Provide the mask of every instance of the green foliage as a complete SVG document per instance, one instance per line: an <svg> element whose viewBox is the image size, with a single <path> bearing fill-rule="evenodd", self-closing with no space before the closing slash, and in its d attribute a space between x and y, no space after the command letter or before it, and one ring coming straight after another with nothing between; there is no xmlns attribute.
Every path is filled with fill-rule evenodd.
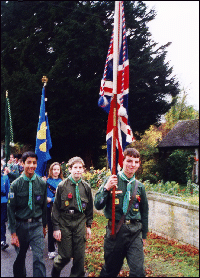
<svg viewBox="0 0 200 278"><path fill-rule="evenodd" d="M175 181L169 182L169 181L165 183L162 181L160 181L156 184L152 183L148 180L147 180L143 182L145 186L146 191L155 191L155 192L168 194L175 195L177 194L178 197L179 191L179 186Z"/></svg>
<svg viewBox="0 0 200 278"><path fill-rule="evenodd" d="M62 162L61 164L62 174L63 172L63 177L66 178L70 175L70 173L68 169L69 168L67 164L68 163Z"/></svg>
<svg viewBox="0 0 200 278"><path fill-rule="evenodd" d="M143 180L148 180L152 183L157 183L158 182L158 178L156 177L157 176L150 173L145 174L147 175L142 175Z"/></svg>
<svg viewBox="0 0 200 278"><path fill-rule="evenodd" d="M111 174L110 170L106 170L106 167L105 167L101 170L94 170L93 166L92 168L91 166L90 170L83 174L83 178L90 184L91 188L95 188L95 189L99 188L102 184Z"/></svg>
<svg viewBox="0 0 200 278"><path fill-rule="evenodd" d="M193 166L193 164L191 168L190 163L188 165L188 158L190 158L193 153L193 163L194 161L194 154L192 151L180 150L174 150L167 160L168 164L168 176L170 181L174 180L181 184L187 184L188 178L190 177L192 170Z"/></svg>
<svg viewBox="0 0 200 278"><path fill-rule="evenodd" d="M193 106L188 106L186 102L187 94L183 89L183 93L181 97L181 95L179 95L173 98L174 104L171 108L166 114L165 116L166 122L166 127L170 129L172 129L176 123L180 120L189 120L198 119L199 117L199 112L194 109Z"/></svg>
<svg viewBox="0 0 200 278"><path fill-rule="evenodd" d="M142 183L146 186L145 187L146 191L153 191L159 193L167 194L171 195L176 196L181 199L181 200L189 203L195 205L199 205L199 185L191 182L192 181L188 181L187 186L184 186L184 187L178 184L177 182L173 181L169 182L168 180L165 184L163 181L159 181L158 183L151 183L150 180L147 180Z"/></svg>
<svg viewBox="0 0 200 278"><path fill-rule="evenodd" d="M151 125L149 129L145 131L145 132L142 136L141 134L140 140L138 140L131 144L131 146L135 148L140 152L141 160L141 166L137 174L137 177L142 179L143 180L149 180L153 183L155 183L160 179L161 179L158 169L158 155L159 151L157 147L158 143L162 140L162 127L156 127L155 125Z"/></svg>
<svg viewBox="0 0 200 278"><path fill-rule="evenodd" d="M189 155L188 158L187 163L188 161L187 166L185 170L185 172L187 179L187 181L191 181L192 179L192 173L194 165L195 160L194 159L194 153L193 155Z"/></svg>
<svg viewBox="0 0 200 278"><path fill-rule="evenodd" d="M1 116L2 120L1 133L4 139L4 120L5 90L9 91L10 102L13 120L14 140L23 144L35 145L42 86L41 79L44 74L49 78L47 86L47 109L53 148L49 151L55 161L62 161L76 155L83 157L87 167L96 166L100 155L107 155L101 148L105 141L107 114L97 107L99 95L100 82L102 77L112 29L114 1L37 1L33 3L29 1L1 1L1 30L2 34L1 41L1 69L2 73L1 92ZM179 92L178 83L172 73L172 69L165 60L168 44L156 49L156 44L152 40L147 24L155 18L155 10L148 11L145 3L141 1L124 1L125 7L125 12L130 69L129 119L133 131L143 132L159 119L161 115L167 112L171 105L165 98L166 95L176 96Z"/></svg>

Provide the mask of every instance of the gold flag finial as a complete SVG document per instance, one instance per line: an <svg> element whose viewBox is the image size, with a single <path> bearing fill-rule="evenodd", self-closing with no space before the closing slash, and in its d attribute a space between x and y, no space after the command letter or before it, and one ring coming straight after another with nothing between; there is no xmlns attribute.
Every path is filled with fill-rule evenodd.
<svg viewBox="0 0 200 278"><path fill-rule="evenodd" d="M45 86L48 81L48 79L45 75L44 77L43 75L42 82L46 84L44 84Z"/></svg>
<svg viewBox="0 0 200 278"><path fill-rule="evenodd" d="M8 96L8 90L6 90L6 99Z"/></svg>

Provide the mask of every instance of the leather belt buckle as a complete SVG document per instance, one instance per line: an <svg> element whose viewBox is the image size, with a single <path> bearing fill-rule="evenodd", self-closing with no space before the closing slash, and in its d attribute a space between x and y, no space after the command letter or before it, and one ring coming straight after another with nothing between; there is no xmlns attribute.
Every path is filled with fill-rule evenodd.
<svg viewBox="0 0 200 278"><path fill-rule="evenodd" d="M32 223L32 218L28 219L27 220L28 223Z"/></svg>
<svg viewBox="0 0 200 278"><path fill-rule="evenodd" d="M131 222L131 220L125 220L125 224L130 224Z"/></svg>
<svg viewBox="0 0 200 278"><path fill-rule="evenodd" d="M74 210L69 210L69 214L74 214Z"/></svg>

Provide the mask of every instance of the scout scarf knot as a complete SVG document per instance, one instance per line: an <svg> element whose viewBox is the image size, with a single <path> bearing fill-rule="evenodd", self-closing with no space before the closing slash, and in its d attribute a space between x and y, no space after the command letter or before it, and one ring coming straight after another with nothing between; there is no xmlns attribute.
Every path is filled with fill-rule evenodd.
<svg viewBox="0 0 200 278"><path fill-rule="evenodd" d="M77 182L73 179L71 174L70 173L69 178L72 182L73 183L76 185L75 190L76 194L76 198L79 210L79 211L83 213L82 203L81 201L79 189L78 185L81 181L81 180L80 178Z"/></svg>
<svg viewBox="0 0 200 278"><path fill-rule="evenodd" d="M118 173L120 177L123 181L127 181L127 190L124 197L123 202L123 214L125 215L127 213L130 197L130 193L132 185L132 184L135 180L135 175L130 179L128 179L124 173L122 172L124 171L121 171Z"/></svg>
<svg viewBox="0 0 200 278"><path fill-rule="evenodd" d="M24 173L24 171L22 175L24 180L29 182L29 196L28 205L31 210L32 210L32 181L36 179L36 174L33 175L31 179L27 177Z"/></svg>

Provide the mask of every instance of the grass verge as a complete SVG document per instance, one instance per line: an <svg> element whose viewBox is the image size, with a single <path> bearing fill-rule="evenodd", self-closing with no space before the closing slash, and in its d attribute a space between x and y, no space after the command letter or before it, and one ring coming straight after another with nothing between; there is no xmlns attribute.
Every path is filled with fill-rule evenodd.
<svg viewBox="0 0 200 278"><path fill-rule="evenodd" d="M174 240L168 240L162 237L152 233L148 233L147 243L144 249L145 257L145 263L146 277L199 277L199 250L192 246L180 243ZM85 267L89 277L98 277L100 273L102 266L104 263L104 252L103 248L105 229L107 221L103 215L94 213L94 221L92 227L92 237L87 241L86 248L86 256ZM120 272L118 277L125 277L129 276L129 268L125 259L123 267Z"/></svg>

